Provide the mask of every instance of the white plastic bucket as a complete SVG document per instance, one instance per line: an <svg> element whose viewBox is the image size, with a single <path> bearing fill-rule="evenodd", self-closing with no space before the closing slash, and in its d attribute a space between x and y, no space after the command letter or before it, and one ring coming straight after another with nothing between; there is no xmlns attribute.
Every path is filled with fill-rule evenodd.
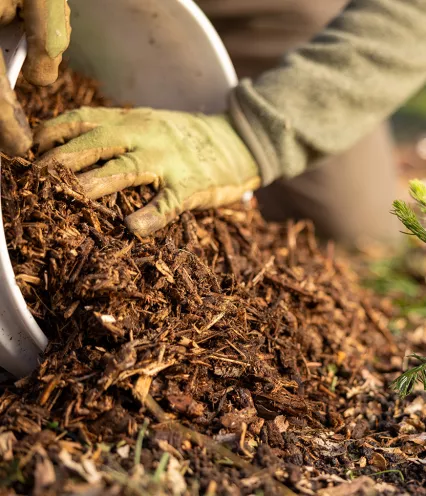
<svg viewBox="0 0 426 496"><path fill-rule="evenodd" d="M223 111L226 107L227 94L237 81L232 63L219 37L210 23L197 6L190 0L69 0L71 10L72 40L66 55L72 67L102 83L103 92L118 103L130 103L141 106L211 113ZM16 283L5 240L0 204L0 367L19 377L30 373L37 365L39 355L47 346L47 339L32 316ZM5 57L10 83L14 86L26 55L26 44L19 27L16 23L0 29L0 45Z"/></svg>

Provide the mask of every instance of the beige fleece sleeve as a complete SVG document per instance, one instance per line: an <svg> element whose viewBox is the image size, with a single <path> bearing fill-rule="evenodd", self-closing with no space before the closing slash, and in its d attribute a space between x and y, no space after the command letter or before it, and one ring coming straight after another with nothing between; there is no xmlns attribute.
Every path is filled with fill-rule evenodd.
<svg viewBox="0 0 426 496"><path fill-rule="evenodd" d="M231 96L230 111L238 131L249 147L260 165L264 184L268 184L280 176L293 177L305 171L319 158L344 151L388 116L425 83L426 77L426 0L354 0L343 13L312 41L284 57L280 66L264 74L256 81L242 80Z"/></svg>

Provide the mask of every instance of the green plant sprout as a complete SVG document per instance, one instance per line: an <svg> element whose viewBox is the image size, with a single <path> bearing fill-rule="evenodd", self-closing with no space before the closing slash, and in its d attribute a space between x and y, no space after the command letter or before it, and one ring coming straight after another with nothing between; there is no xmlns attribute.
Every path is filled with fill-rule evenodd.
<svg viewBox="0 0 426 496"><path fill-rule="evenodd" d="M426 391L426 357L423 357L416 354L413 354L408 357L409 358L417 359L420 363L416 366L408 370L401 375L391 383L391 387L398 392L402 399L409 395L413 391L414 387L417 382L421 382Z"/></svg>
<svg viewBox="0 0 426 496"><path fill-rule="evenodd" d="M409 182L409 192L415 203L413 208L405 202L401 200L395 200L393 203L393 209L392 211L410 232L409 234L416 236L417 238L426 243L426 230L422 222L423 218L426 214L426 183L416 179ZM419 365L409 369L392 382L391 387L398 392L403 399L412 392L416 383L419 382L423 384L423 387L426 391L426 358L416 354L413 354L408 357L413 358L419 361Z"/></svg>

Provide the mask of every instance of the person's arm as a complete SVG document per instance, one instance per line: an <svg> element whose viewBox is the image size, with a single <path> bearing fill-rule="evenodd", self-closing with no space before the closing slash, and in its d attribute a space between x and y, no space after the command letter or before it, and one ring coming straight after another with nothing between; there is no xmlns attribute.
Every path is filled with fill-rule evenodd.
<svg viewBox="0 0 426 496"><path fill-rule="evenodd" d="M397 108L426 81L426 0L354 0L340 16L312 41L284 57L280 66L264 74L256 81L242 80L232 95L230 109L234 124L260 166L263 184L268 184L280 176L293 177L303 172L318 159L347 149Z"/></svg>
<svg viewBox="0 0 426 496"><path fill-rule="evenodd" d="M59 162L78 172L103 160L109 160L104 166L77 175L86 194L93 200L133 185L153 184L159 192L148 205L127 217L126 222L131 230L145 236L164 226L185 210L201 209L228 204L240 198L245 191L271 182L279 176L291 177L301 173L318 158L344 150L386 117L423 83L426 75L426 0L356 0L336 21L311 43L287 56L280 67L265 74L256 83L244 79L232 94L230 109L233 125L227 116L207 116L147 109L82 109L70 112L42 124L35 138L42 150L49 150L39 161L47 168Z"/></svg>

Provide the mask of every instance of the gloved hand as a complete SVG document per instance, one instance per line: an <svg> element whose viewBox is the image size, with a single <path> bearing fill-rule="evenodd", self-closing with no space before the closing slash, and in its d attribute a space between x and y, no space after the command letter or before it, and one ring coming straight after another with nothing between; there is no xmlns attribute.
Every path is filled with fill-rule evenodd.
<svg viewBox="0 0 426 496"><path fill-rule="evenodd" d="M23 74L30 83L41 86L53 83L58 78L58 68L62 58L62 54L68 46L70 37L69 10L66 0L0 0L0 26L8 23L14 19L18 13L23 17L28 49L28 53L23 68ZM26 152L31 145L31 134L28 124L6 77L6 70L2 54L0 49L0 150L12 155L21 155Z"/></svg>
<svg viewBox="0 0 426 496"><path fill-rule="evenodd" d="M32 135L27 120L23 111L16 98L15 94L11 88L6 73L6 69L2 54L0 49L0 150L12 156L22 155L28 150L32 143Z"/></svg>
<svg viewBox="0 0 426 496"><path fill-rule="evenodd" d="M129 229L141 235L146 236L165 226L185 210L209 208L231 203L239 199L246 191L258 188L261 182L258 167L250 153L233 128L225 115L210 116L169 111L159 111L146 108L127 110L126 109L84 108L69 112L43 124L36 134L35 139L42 151L52 148L56 143L71 140L65 144L49 151L42 156L39 163L48 167L58 162L77 172L102 160L109 160L105 165L77 176L89 198L96 199L132 186L151 184L158 190L158 194L148 205L127 217L126 222Z"/></svg>

